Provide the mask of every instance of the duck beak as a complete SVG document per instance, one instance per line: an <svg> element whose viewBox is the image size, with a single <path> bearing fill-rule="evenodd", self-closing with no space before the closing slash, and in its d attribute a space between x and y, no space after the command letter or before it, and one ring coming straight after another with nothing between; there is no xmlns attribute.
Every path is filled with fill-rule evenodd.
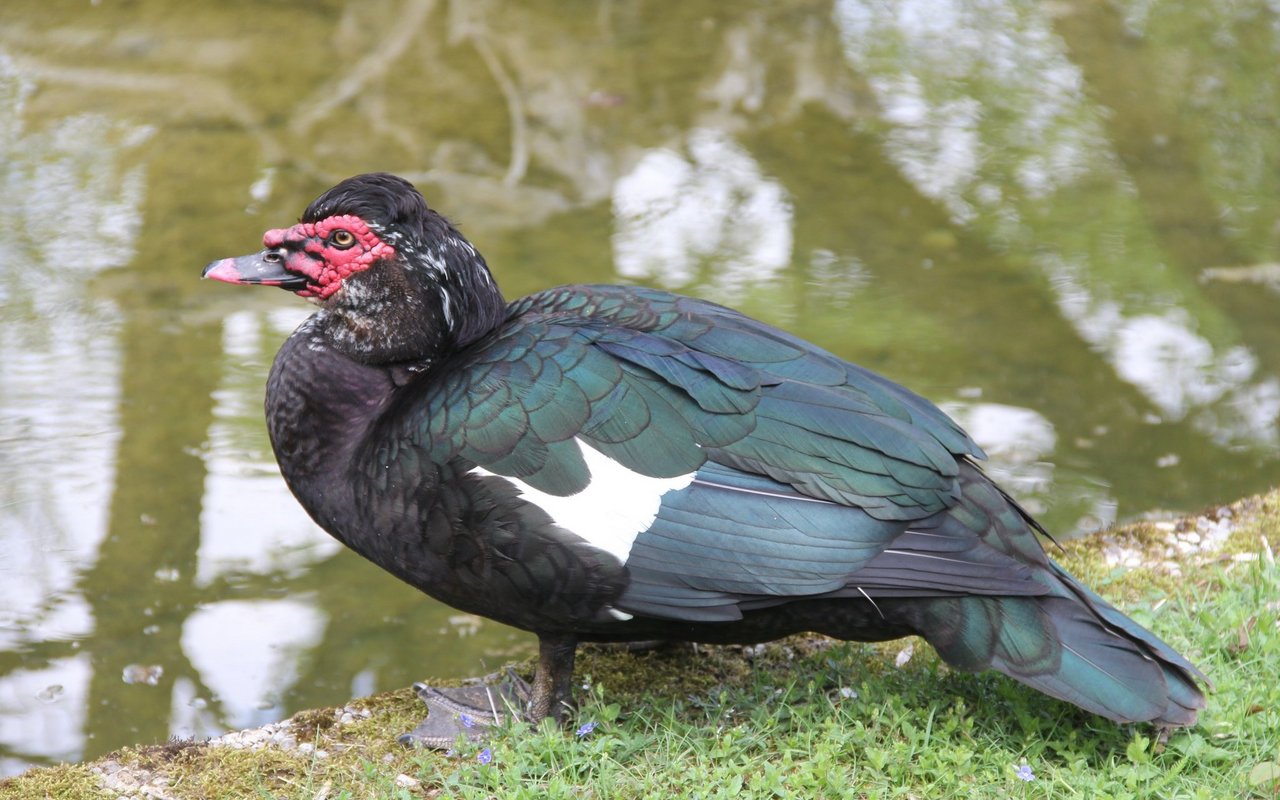
<svg viewBox="0 0 1280 800"><path fill-rule="evenodd" d="M207 264L202 273L201 277L234 284L276 286L291 291L297 291L306 287L308 283L307 277L288 271L285 267L285 253L279 249L266 249L257 253L235 258L227 258Z"/></svg>

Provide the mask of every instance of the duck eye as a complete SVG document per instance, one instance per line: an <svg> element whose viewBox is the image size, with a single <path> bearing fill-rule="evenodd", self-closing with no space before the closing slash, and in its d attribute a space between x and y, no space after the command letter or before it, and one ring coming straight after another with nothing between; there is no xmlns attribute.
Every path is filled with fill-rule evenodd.
<svg viewBox="0 0 1280 800"><path fill-rule="evenodd" d="M356 237L350 232L344 229L339 229L332 232L329 237L329 244L340 249L347 249L353 246L356 241Z"/></svg>

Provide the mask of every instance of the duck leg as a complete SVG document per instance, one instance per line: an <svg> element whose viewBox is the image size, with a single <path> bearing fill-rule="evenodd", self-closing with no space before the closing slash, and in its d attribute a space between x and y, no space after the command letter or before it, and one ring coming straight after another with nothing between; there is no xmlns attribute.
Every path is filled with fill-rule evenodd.
<svg viewBox="0 0 1280 800"><path fill-rule="evenodd" d="M577 643L576 637L571 634L539 635L539 660L533 681L532 694L527 713L528 718L535 723L549 717L559 725L574 708L572 697L572 675Z"/></svg>

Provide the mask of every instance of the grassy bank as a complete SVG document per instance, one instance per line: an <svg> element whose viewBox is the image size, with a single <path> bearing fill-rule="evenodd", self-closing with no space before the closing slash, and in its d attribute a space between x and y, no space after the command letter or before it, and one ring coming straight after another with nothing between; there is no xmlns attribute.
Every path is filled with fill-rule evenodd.
<svg viewBox="0 0 1280 800"><path fill-rule="evenodd" d="M1280 545L1280 491L1181 520L1137 525L1070 544L1055 558L1199 665L1216 684L1199 725L1161 741L1149 727L1118 727L993 674L971 675L948 671L925 644L908 640L877 647L802 637L755 648L674 646L639 654L583 648L578 669L580 711L573 730L500 730L482 744L461 745L453 754L405 750L395 736L413 727L423 711L409 690L370 697L341 708L303 712L287 722L205 743L176 742L121 751L95 763L35 770L0 783L0 797L17 800L130 796L162 798L415 798L863 797L1168 798L1277 797L1280 793L1280 576L1270 545Z"/></svg>

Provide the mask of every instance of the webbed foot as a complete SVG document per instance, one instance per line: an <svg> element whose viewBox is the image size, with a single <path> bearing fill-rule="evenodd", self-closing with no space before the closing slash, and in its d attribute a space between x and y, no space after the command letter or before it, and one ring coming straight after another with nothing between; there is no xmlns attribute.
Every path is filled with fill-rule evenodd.
<svg viewBox="0 0 1280 800"><path fill-rule="evenodd" d="M438 749L452 748L460 735L471 742L481 739L489 728L502 723L511 716L522 720L531 694L527 683L511 672L506 679L497 685L483 684L459 687L437 688L421 683L414 684L414 689L428 708L428 717L411 731L398 737L401 744Z"/></svg>
<svg viewBox="0 0 1280 800"><path fill-rule="evenodd" d="M413 730L398 737L402 744L440 749L452 748L459 735L470 741L482 739L488 728L505 721L510 714L516 719L536 724L548 718L562 725L573 710L571 682L577 638L565 634L555 635L539 634L539 660L532 686L510 672L505 680L496 686L486 684L440 689L418 683L413 686L430 711L428 717Z"/></svg>

